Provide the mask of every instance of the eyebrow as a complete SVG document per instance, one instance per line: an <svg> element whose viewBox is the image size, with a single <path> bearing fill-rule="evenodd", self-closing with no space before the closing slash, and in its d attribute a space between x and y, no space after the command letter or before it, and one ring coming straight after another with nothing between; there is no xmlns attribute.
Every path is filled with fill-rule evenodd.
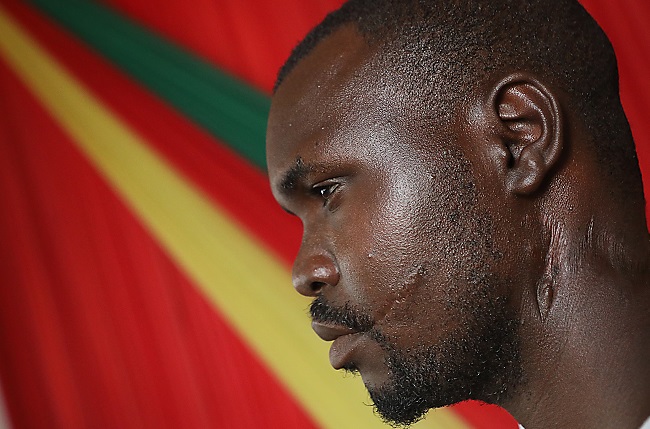
<svg viewBox="0 0 650 429"><path fill-rule="evenodd" d="M280 182L280 188L285 194L295 190L299 182L304 181L305 177L312 171L312 168L303 162L302 158L297 157L294 163L287 171L283 176Z"/></svg>

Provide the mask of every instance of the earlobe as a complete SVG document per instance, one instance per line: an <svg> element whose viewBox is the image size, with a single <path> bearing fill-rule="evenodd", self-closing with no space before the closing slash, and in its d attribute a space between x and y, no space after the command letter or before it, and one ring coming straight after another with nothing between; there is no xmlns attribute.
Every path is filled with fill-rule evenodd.
<svg viewBox="0 0 650 429"><path fill-rule="evenodd" d="M514 75L502 80L494 89L491 103L499 123L498 130L502 142L508 151L509 157L505 179L506 188L511 192L520 195L528 195L536 192L545 181L550 171L560 157L563 145L562 118L559 104L555 97L546 87L536 80L524 75Z"/></svg>

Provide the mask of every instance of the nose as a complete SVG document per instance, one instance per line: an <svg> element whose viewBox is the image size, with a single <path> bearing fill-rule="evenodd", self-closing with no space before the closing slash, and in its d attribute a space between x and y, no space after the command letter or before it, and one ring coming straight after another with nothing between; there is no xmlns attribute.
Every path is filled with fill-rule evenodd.
<svg viewBox="0 0 650 429"><path fill-rule="evenodd" d="M305 296L315 297L327 286L333 286L337 285L340 279L340 273L334 257L325 253L310 253L302 247L294 263L292 277L294 288L301 294Z"/></svg>

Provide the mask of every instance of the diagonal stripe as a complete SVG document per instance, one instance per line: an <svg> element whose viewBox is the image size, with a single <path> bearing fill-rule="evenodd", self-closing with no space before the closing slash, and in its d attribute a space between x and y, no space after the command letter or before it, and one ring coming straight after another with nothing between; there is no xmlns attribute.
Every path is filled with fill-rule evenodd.
<svg viewBox="0 0 650 429"><path fill-rule="evenodd" d="M207 132L194 124L158 97L139 84L81 41L33 8L15 1L7 1L5 6L13 18L24 28L29 29L31 37L63 67L67 69L110 110L121 117L156 151L167 160L190 181L229 212L230 216L277 253L287 266L291 264L301 238L301 227L299 221L288 216L273 199L266 175Z"/></svg>
<svg viewBox="0 0 650 429"><path fill-rule="evenodd" d="M133 23L99 3L77 0L31 0L33 4L91 46L142 84L160 96L193 121L224 141L252 163L263 169L266 163L264 147L266 122L270 101L268 97L244 83L222 72L204 60L188 52L139 25Z"/></svg>
<svg viewBox="0 0 650 429"><path fill-rule="evenodd" d="M326 345L315 341L305 317L286 308L298 308L304 304L288 286L289 276L282 266L249 237L240 230L201 194L184 180L137 135L117 119L63 69L8 17L0 7L0 52L77 144L185 272L206 294L314 417L325 427L383 427L369 409L360 405L367 396L358 380L343 380L325 369ZM442 428L466 428L453 413L446 410L437 410L421 425Z"/></svg>

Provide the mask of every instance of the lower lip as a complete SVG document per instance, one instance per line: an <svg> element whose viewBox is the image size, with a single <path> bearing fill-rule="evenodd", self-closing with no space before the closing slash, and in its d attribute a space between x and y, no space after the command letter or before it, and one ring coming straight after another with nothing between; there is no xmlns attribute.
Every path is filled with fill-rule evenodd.
<svg viewBox="0 0 650 429"><path fill-rule="evenodd" d="M344 335L335 339L331 346L329 356L330 362L333 368L338 370L343 368L351 362L353 352L357 347L362 338L362 333L356 333L352 334Z"/></svg>

